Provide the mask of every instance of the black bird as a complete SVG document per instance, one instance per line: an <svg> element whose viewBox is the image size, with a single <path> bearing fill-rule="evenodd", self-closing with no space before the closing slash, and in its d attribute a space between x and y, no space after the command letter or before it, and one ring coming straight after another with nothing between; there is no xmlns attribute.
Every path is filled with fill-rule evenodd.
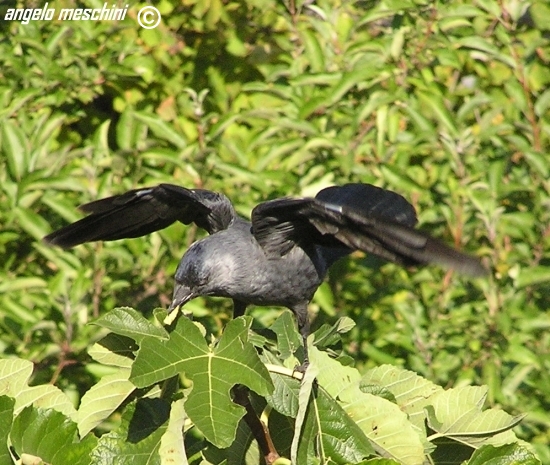
<svg viewBox="0 0 550 465"><path fill-rule="evenodd" d="M179 263L175 276L176 284L169 312L198 296L219 296L233 299L235 317L242 315L248 305L271 305L288 307L295 315L304 343L309 331L307 307L330 267L336 260L356 250L372 253L392 262L408 266L433 263L473 276L482 276L486 271L478 259L457 251L423 232L413 229L417 221L414 208L399 194L367 184L350 184L323 189L313 198L281 198L261 203L252 210L252 222L239 218L228 198L222 194L200 189L189 189L169 184L161 184L155 187L138 189L83 205L80 209L90 215L43 238L47 243L69 248L86 242L138 237L164 228L177 221L187 224L194 223L207 231L210 235L192 244Z"/></svg>

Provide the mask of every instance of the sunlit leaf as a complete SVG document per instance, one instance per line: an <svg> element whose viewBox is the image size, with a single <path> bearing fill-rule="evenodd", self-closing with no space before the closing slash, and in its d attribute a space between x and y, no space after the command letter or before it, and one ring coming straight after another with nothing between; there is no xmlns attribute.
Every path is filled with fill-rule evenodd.
<svg viewBox="0 0 550 465"><path fill-rule="evenodd" d="M53 409L68 416L73 416L76 412L70 400L60 389L55 386L47 384L35 386L27 386L33 371L33 363L28 361L19 359L5 359L0 361L0 394L9 396L15 399L15 403L14 410L16 414L20 412L26 407L32 405L46 409Z"/></svg>
<svg viewBox="0 0 550 465"><path fill-rule="evenodd" d="M164 329L158 326L153 325L138 312L132 308L122 307L113 310L95 321L94 324L104 327L118 334L129 337L139 342L148 337L153 337L161 339L167 339L168 335Z"/></svg>
<svg viewBox="0 0 550 465"><path fill-rule="evenodd" d="M514 417L501 410L491 409L481 411L487 395L487 388L481 387L468 386L461 388L451 389L438 393L431 398L430 405L426 407L428 425L439 435L450 438L473 447L477 447L481 445L494 442L498 443L498 435L510 430L522 420L522 415ZM508 435L502 438L502 442L511 442L512 436Z"/></svg>
<svg viewBox="0 0 550 465"><path fill-rule="evenodd" d="M133 365L130 379L137 387L144 387L182 373L193 380L193 388L185 404L185 410L193 422L211 442L220 447L227 447L233 441L238 423L244 412L242 407L238 406L231 401L230 390L235 384L244 384L262 396L268 394L272 388L271 380L265 367L261 362L253 346L247 340L247 335L251 322L250 318L237 318L228 324L221 339L213 348L208 346L197 326L185 317L180 317L175 329L170 335L170 339L165 341L153 336L146 337L142 340L137 357ZM223 418L214 412L224 412Z"/></svg>
<svg viewBox="0 0 550 465"><path fill-rule="evenodd" d="M130 373L130 369L122 369L112 375L105 376L89 390L86 393L81 400L76 417L80 436L84 436L109 416L133 391L135 387L128 379Z"/></svg>

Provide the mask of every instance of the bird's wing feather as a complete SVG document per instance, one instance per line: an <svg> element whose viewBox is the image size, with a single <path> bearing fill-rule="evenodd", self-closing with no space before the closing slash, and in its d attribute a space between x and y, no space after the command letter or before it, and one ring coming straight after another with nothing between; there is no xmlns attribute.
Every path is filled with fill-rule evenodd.
<svg viewBox="0 0 550 465"><path fill-rule="evenodd" d="M91 202L80 207L88 216L54 232L44 238L45 242L67 248L86 242L101 240L113 240L142 236L162 229L177 221L187 224L194 223L212 233L227 228L235 216L234 208L225 196L210 191L198 189L189 189L169 184L161 184L156 187L137 189L122 194Z"/></svg>
<svg viewBox="0 0 550 465"><path fill-rule="evenodd" d="M374 216L391 220L412 227L417 223L416 213L414 207L402 196L394 192L368 184L347 184L343 186L331 186L320 191L315 198L325 203L349 207L360 212L365 216Z"/></svg>
<svg viewBox="0 0 550 465"><path fill-rule="evenodd" d="M253 232L257 240L268 255L285 255L295 244L304 247L312 243L326 247L347 250L360 250L374 254L393 262L406 265L430 263L435 263L472 275L480 275L486 272L477 258L461 253L420 231L413 229L416 219L414 208L401 195L366 184L351 184L322 191L316 198L290 199L286 198L265 202L257 206L252 213Z"/></svg>

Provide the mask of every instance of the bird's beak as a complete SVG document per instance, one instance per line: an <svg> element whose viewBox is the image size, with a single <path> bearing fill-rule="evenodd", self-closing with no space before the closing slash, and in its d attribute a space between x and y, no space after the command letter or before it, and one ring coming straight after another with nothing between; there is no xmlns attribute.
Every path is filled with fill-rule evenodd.
<svg viewBox="0 0 550 465"><path fill-rule="evenodd" d="M170 313L179 307L183 305L194 298L195 296L189 287L179 283L177 283L174 289L173 298L172 302L167 312Z"/></svg>

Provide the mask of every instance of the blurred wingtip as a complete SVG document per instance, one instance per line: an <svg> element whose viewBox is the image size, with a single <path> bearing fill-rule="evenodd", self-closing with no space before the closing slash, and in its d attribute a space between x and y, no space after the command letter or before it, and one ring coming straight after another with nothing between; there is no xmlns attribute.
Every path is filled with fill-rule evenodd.
<svg viewBox="0 0 550 465"><path fill-rule="evenodd" d="M88 241L86 237L84 237L84 232L89 231L89 228L83 229L81 225L82 220L79 221L56 230L42 238L42 241L49 246L56 246L61 248L67 250Z"/></svg>
<svg viewBox="0 0 550 465"><path fill-rule="evenodd" d="M42 238L42 242L49 246L56 246L66 250L74 246L72 245L68 245L62 241L62 240L59 235L54 232Z"/></svg>
<svg viewBox="0 0 550 465"><path fill-rule="evenodd" d="M481 260L476 257L470 256L466 256L467 259L464 262L457 266L453 266L452 268L459 272L472 278L481 278L486 277L490 274L489 269L485 267Z"/></svg>
<svg viewBox="0 0 550 465"><path fill-rule="evenodd" d="M50 246L54 245L58 245L56 243L55 236L54 234L51 234L47 235L42 238L42 242Z"/></svg>
<svg viewBox="0 0 550 465"><path fill-rule="evenodd" d="M464 275L474 278L479 278L489 276L489 270L478 257L456 250L446 245L439 241L430 241L430 246L435 244L436 253L433 261Z"/></svg>

